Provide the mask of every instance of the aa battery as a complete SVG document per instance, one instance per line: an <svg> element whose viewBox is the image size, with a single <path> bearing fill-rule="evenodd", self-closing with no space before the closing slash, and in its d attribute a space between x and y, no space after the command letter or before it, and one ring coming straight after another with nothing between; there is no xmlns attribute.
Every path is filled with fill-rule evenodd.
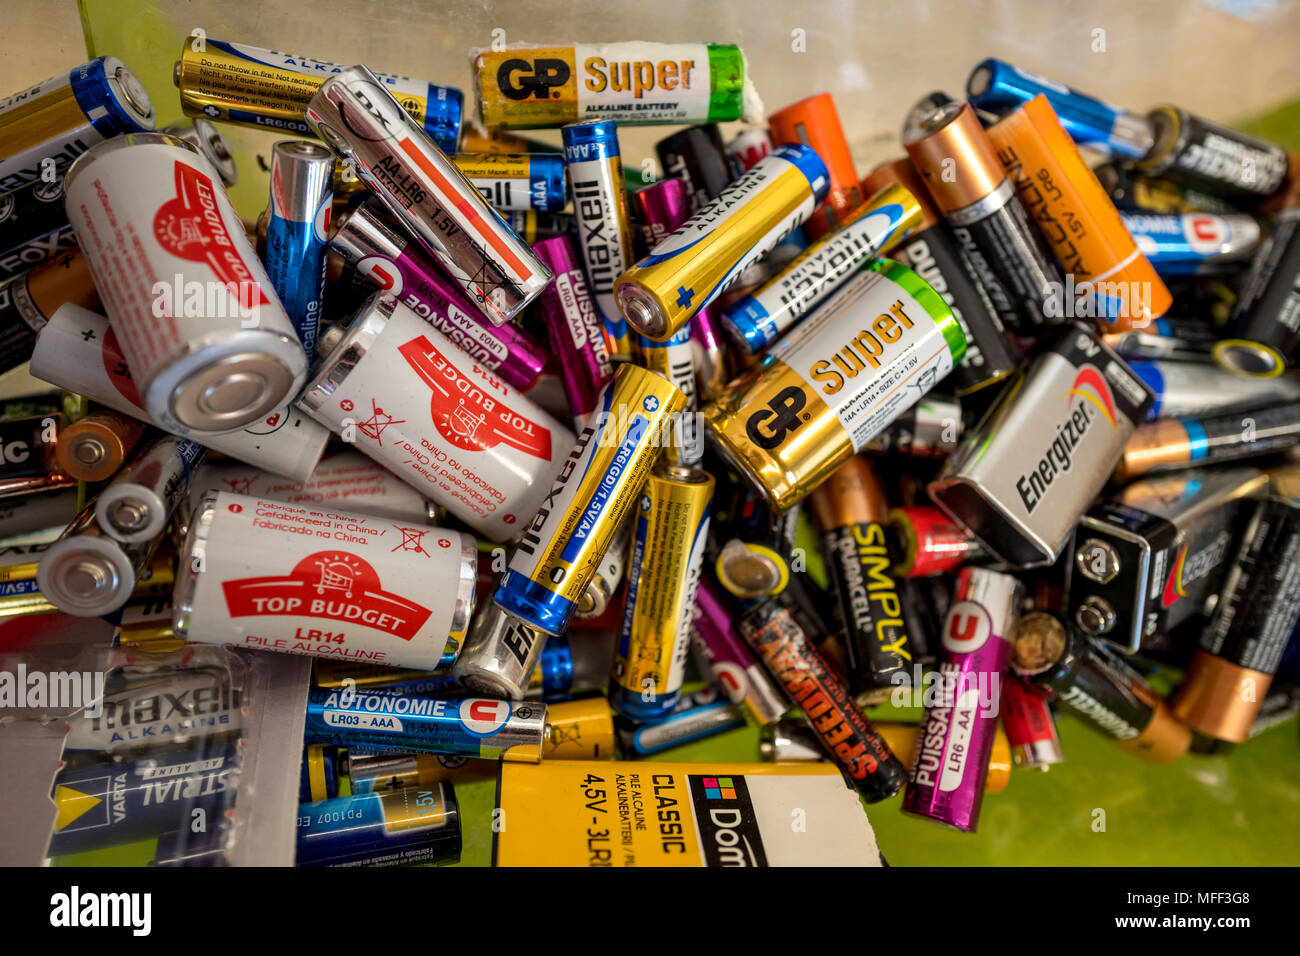
<svg viewBox="0 0 1300 956"><path fill-rule="evenodd" d="M725 491L716 495L713 544L721 544L710 557L718 582L729 592L738 598L753 599L777 594L784 590L790 580L800 508L796 506L783 513L772 508L764 497L743 481L716 467L724 475Z"/></svg>
<svg viewBox="0 0 1300 956"><path fill-rule="evenodd" d="M64 429L59 438L56 453L61 471L80 481L94 482L107 479L118 471L144 435L144 425L137 420L114 411L100 410L89 415Z"/></svg>
<svg viewBox="0 0 1300 956"><path fill-rule="evenodd" d="M851 154L831 93L821 93L788 106L769 116L769 128L772 142L777 145L800 144L812 148L825 163L829 174L829 188L825 202L805 224L804 229L810 240L816 240L840 225L845 224L851 212L861 205L863 199Z"/></svg>
<svg viewBox="0 0 1300 956"><path fill-rule="evenodd" d="M96 517L101 528L111 536L125 543L143 543L161 533L188 492L193 472L203 461L206 451L203 446L176 436L166 435L158 437L144 446L97 496Z"/></svg>
<svg viewBox="0 0 1300 956"><path fill-rule="evenodd" d="M726 603L716 585L706 577L698 586L692 626L694 642L707 662L715 680L723 689L732 703L742 706L750 721L761 727L776 721L790 708L781 693L748 646L737 627L734 612Z"/></svg>
<svg viewBox="0 0 1300 956"><path fill-rule="evenodd" d="M749 81L744 53L733 44L701 43L678 44L625 42L595 45L551 46L512 44L500 50L472 49L470 57L479 118L487 129L555 127L578 121L608 119L623 124L682 124L761 120L762 107Z"/></svg>
<svg viewBox="0 0 1300 956"><path fill-rule="evenodd" d="M543 240L562 236L570 237L577 232L576 216L570 213L550 213L507 211L502 217L506 224L531 246Z"/></svg>
<svg viewBox="0 0 1300 956"><path fill-rule="evenodd" d="M1263 379L1235 374L1205 361L1189 362L1157 360L1129 361L1129 366L1153 392L1155 400L1147 416L1148 420L1196 417L1211 417L1236 411L1248 411L1278 401L1300 401L1300 376L1287 376Z"/></svg>
<svg viewBox="0 0 1300 956"><path fill-rule="evenodd" d="M579 599L575 614L576 618L599 618L604 614L614 594L622 582L625 573L632 536L634 520L629 516L620 527L587 587Z"/></svg>
<svg viewBox="0 0 1300 956"><path fill-rule="evenodd" d="M1217 597L1226 572L1246 500L1262 493L1269 482L1265 474L1251 467L1192 471L1146 479L1126 486L1114 499L1099 504L1080 520L1073 547L1074 574L1069 590L1069 611L1076 625L1087 634L1107 639L1132 652L1204 611L1208 600Z"/></svg>
<svg viewBox="0 0 1300 956"><path fill-rule="evenodd" d="M308 693L306 728L307 739L340 746L359 745L375 750L450 754L536 763L541 760L547 722L547 704L476 698L447 699L390 691L314 689Z"/></svg>
<svg viewBox="0 0 1300 956"><path fill-rule="evenodd" d="M929 506L912 506L892 509L888 512L887 523L897 547L895 559L890 569L892 574L905 577L926 577L955 571L963 565L982 562L988 556L980 544L969 536L963 527L955 523L940 509Z"/></svg>
<svg viewBox="0 0 1300 956"><path fill-rule="evenodd" d="M542 652L547 636L491 603L480 610L475 617L466 640L458 654L452 672L457 682L473 694L513 700L522 700L530 686Z"/></svg>
<svg viewBox="0 0 1300 956"><path fill-rule="evenodd" d="M991 58L983 61L975 67L967 81L966 91L972 107L1002 116L1010 113L1038 96L1044 96L1074 142L1122 159L1137 160L1145 157L1155 143L1149 122L1145 118L1070 88L1020 69L1008 63Z"/></svg>
<svg viewBox="0 0 1300 956"><path fill-rule="evenodd" d="M1166 419L1142 425L1130 438L1116 467L1115 473L1117 480L1129 480L1150 472L1184 468L1270 454L1300 445L1300 400L1282 404L1202 418Z"/></svg>
<svg viewBox="0 0 1300 956"><path fill-rule="evenodd" d="M805 221L827 193L828 174L824 163L811 148L791 145L775 150L652 250L650 254L618 278L614 288L618 304L632 328L656 342L667 339L688 322L692 315L719 297L740 274Z"/></svg>
<svg viewBox="0 0 1300 956"><path fill-rule="evenodd" d="M690 206L686 187L680 179L671 178L662 180L637 191L634 196L646 246L652 248L662 242L690 217L692 211Z"/></svg>
<svg viewBox="0 0 1300 956"><path fill-rule="evenodd" d="M577 442L560 468L533 519L524 526L506 573L493 597L498 605L536 628L550 634L563 633L597 567L638 499L662 444L670 417L680 411L684 400L678 389L658 374L623 363L602 396L597 412L581 427Z"/></svg>
<svg viewBox="0 0 1300 956"><path fill-rule="evenodd" d="M709 523L714 477L696 468L662 463L648 478L641 493L629 561L628 593L620 638L616 646L608 695L613 710L622 716L640 723L664 719L677 705L689 652L691 627Z"/></svg>
<svg viewBox="0 0 1300 956"><path fill-rule="evenodd" d="M318 143L292 140L276 143L272 150L264 261L274 289L309 357L314 357L326 271L326 256L333 198L331 182L335 155Z"/></svg>
<svg viewBox="0 0 1300 956"><path fill-rule="evenodd" d="M1160 214L1142 213L1122 213L1121 218L1144 256L1161 276L1177 277L1231 271L1242 262L1250 260L1260 246L1262 238L1259 222L1253 217L1242 214L1215 215L1208 213Z"/></svg>
<svg viewBox="0 0 1300 956"><path fill-rule="evenodd" d="M1200 363L1204 372L1204 365L1211 357L1212 349L1219 340L1218 332L1210 322L1189 318L1173 321L1163 317L1146 329L1104 334L1103 341L1133 366L1138 361L1165 361L1185 363Z"/></svg>
<svg viewBox="0 0 1300 956"><path fill-rule="evenodd" d="M738 177L746 172L772 151L773 144L769 133L763 129L746 129L726 143L726 152L731 163L734 175Z"/></svg>
<svg viewBox="0 0 1300 956"><path fill-rule="evenodd" d="M218 171L224 184L228 188L233 187L238 181L237 171L231 148L225 138L209 120L197 115L190 125L176 124L164 128L160 131L184 140L200 152Z"/></svg>
<svg viewBox="0 0 1300 956"><path fill-rule="evenodd" d="M62 179L74 161L96 144L121 134L152 130L155 126L155 113L147 92L134 73L115 57L105 55L8 97L0 106L0 194L10 192L32 181Z"/></svg>
<svg viewBox="0 0 1300 956"><path fill-rule="evenodd" d="M947 304L912 271L891 260L875 260L865 265L792 332L770 350L757 377L735 383L730 392L704 409L706 429L728 463L752 482L778 510L785 510L807 494L947 375L962 358L966 341Z"/></svg>
<svg viewBox="0 0 1300 956"><path fill-rule="evenodd" d="M373 199L344 216L330 246L373 282L433 326L478 363L515 388L526 390L536 383L548 359L542 347L512 323L494 325L484 319L479 309L451 282L420 247L386 219L379 204Z"/></svg>
<svg viewBox="0 0 1300 956"><path fill-rule="evenodd" d="M64 204L63 182L59 179L52 182L36 180L0 197L0 278L6 278L34 267L76 246Z"/></svg>
<svg viewBox="0 0 1300 956"><path fill-rule="evenodd" d="M715 315L712 308L707 308L694 315L689 323L693 352L693 365L695 370L697 392L702 402L711 401L721 395L727 384L732 378L732 362L726 346L721 322Z"/></svg>
<svg viewBox="0 0 1300 956"><path fill-rule="evenodd" d="M1017 675L1050 688L1056 703L1116 742L1124 750L1150 763L1167 763L1180 757L1191 746L1192 732L1177 720L1167 705L1119 655L1069 627L1063 620L1047 612L1036 611L1022 615L1015 633L1011 665Z"/></svg>
<svg viewBox="0 0 1300 956"><path fill-rule="evenodd" d="M730 702L722 700L677 709L661 720L645 724L621 723L617 729L621 753L626 758L651 756L672 748L744 726L746 722L744 709Z"/></svg>
<svg viewBox="0 0 1300 956"><path fill-rule="evenodd" d="M608 120L594 120L566 126L562 132L567 166L571 184L580 245L593 296L602 318L607 350L611 356L629 356L632 349L627 327L614 296L614 283L631 265L633 257L632 235L615 122Z"/></svg>
<svg viewBox="0 0 1300 956"><path fill-rule="evenodd" d="M895 684L895 675L906 672L914 659L903 618L901 602L889 569L891 564L884 525L887 507L883 486L866 460L855 455L838 468L811 494L810 507L822 536L822 550L826 559L835 600L834 614L844 648L849 690L856 696L884 697Z"/></svg>
<svg viewBox="0 0 1300 956"><path fill-rule="evenodd" d="M296 866L304 867L443 865L459 862L462 847L461 816L451 783L437 783L427 786L406 787L300 804L297 813Z"/></svg>
<svg viewBox="0 0 1300 956"><path fill-rule="evenodd" d="M205 496L195 510L180 556L174 608L175 635L187 640L354 661L429 669L436 667L449 640L462 639L473 607L476 549L472 537L443 529L410 528L369 516L216 492Z"/></svg>
<svg viewBox="0 0 1300 956"><path fill-rule="evenodd" d="M883 188L868 201L841 215L838 225L811 243L793 260L756 290L725 310L722 320L733 341L742 350L751 353L761 352L830 295L842 281L873 256L888 252L921 224L922 216L918 202L903 185L892 184Z"/></svg>
<svg viewBox="0 0 1300 956"><path fill-rule="evenodd" d="M1213 348L1215 360L1237 374L1270 377L1277 376L1300 355L1300 196L1297 205L1283 210L1275 216L1273 232L1256 254L1232 316L1227 337Z"/></svg>
<svg viewBox="0 0 1300 956"><path fill-rule="evenodd" d="M1166 105L1154 108L1147 116L1155 142L1148 154L1135 164L1137 169L1149 175L1158 175L1240 204L1254 205L1282 189L1288 172L1287 154L1281 147L1206 121L1174 106Z"/></svg>
<svg viewBox="0 0 1300 956"><path fill-rule="evenodd" d="M467 356L438 331L391 297L376 294L363 306L345 333L321 340L330 350L298 402L303 411L336 432L347 432L357 448L485 536L497 542L511 539L544 498L552 475L572 445L573 433Z"/></svg>
<svg viewBox="0 0 1300 956"><path fill-rule="evenodd" d="M1046 695L1015 675L1009 675L1005 681L1001 700L1002 722L1016 765L1043 770L1065 759Z"/></svg>
<svg viewBox="0 0 1300 956"><path fill-rule="evenodd" d="M937 703L926 707L919 745L902 807L904 811L968 832L976 831L984 790L984 781L997 727L1003 680L1011 654L1011 643L1023 590L1016 577L980 568L962 569L942 629Z"/></svg>
<svg viewBox="0 0 1300 956"><path fill-rule="evenodd" d="M323 81L347 68L322 60L256 48L252 46L205 38L199 50L187 39L172 78L179 91L182 111L188 116L206 116L241 125L299 134L311 134L313 130L303 115ZM463 96L460 90L387 74L374 75L425 133L445 152L455 152L460 132Z"/></svg>
<svg viewBox="0 0 1300 956"><path fill-rule="evenodd" d="M657 155L666 175L682 183L689 208L688 218L702 209L719 196L734 177L718 127L715 122L686 128L660 140L654 145Z"/></svg>
<svg viewBox="0 0 1300 956"><path fill-rule="evenodd" d="M31 358L37 335L61 305L70 303L83 308L99 308L100 302L85 257L79 250L70 250L28 271L0 283L0 375L26 362Z"/></svg>
<svg viewBox="0 0 1300 956"><path fill-rule="evenodd" d="M1173 298L1157 272L1143 254L1110 199L1064 129L1045 96L1040 94L988 130L988 137L1027 214L1050 249L1067 281L1063 286L1053 288L1049 306L1057 316L1098 318L1111 329L1142 327L1169 310Z"/></svg>
<svg viewBox="0 0 1300 956"><path fill-rule="evenodd" d="M1035 228L1016 194L1016 185L1006 175L994 147L968 103L953 102L924 118L903 143L912 161L946 220L956 230L964 230L974 243L967 253L984 261L975 267L978 274L989 269L1011 298L1019 326L1030 333L1066 321L1063 315L1053 315L1049 305L1054 288L1062 288L1060 276L1047 245ZM955 161L955 172L944 173Z"/></svg>
<svg viewBox="0 0 1300 956"><path fill-rule="evenodd" d="M306 356L216 172L190 145L165 134L137 133L94 146L69 171L66 183L71 221L150 418L167 430L197 438L244 428L285 403L301 386L307 371ZM205 307L195 309L190 299L195 287L203 290ZM133 223L154 223L150 232L137 232ZM204 251L210 248L226 250L221 256ZM137 243L148 251L136 255Z"/></svg>
<svg viewBox="0 0 1300 956"><path fill-rule="evenodd" d="M1052 563L1065 545L1075 524L1102 489L1128 441L1154 399L1145 384L1089 330L1078 324L1069 327L1052 347L1040 355L1024 377L1009 387L975 430L968 433L928 490L933 502L969 531L996 559L1018 568Z"/></svg>
<svg viewBox="0 0 1300 956"><path fill-rule="evenodd" d="M1276 496L1259 501L1245 531L1213 618L1203 633L1183 683L1173 699L1173 715L1197 732L1234 743L1245 742L1300 616L1300 503Z"/></svg>
<svg viewBox="0 0 1300 956"><path fill-rule="evenodd" d="M11 419L0 418L0 499L32 492L54 490L75 484L76 479L62 470L58 461L57 450L60 443L61 417L55 413Z"/></svg>
<svg viewBox="0 0 1300 956"><path fill-rule="evenodd" d="M669 380L682 394L684 399L683 408L672 421L672 440L665 448L662 456L664 461L687 467L697 465L703 457L703 435L699 426L698 401L694 363L695 350L689 323L664 342L658 342L638 336L638 358L643 366Z"/></svg>
<svg viewBox="0 0 1300 956"><path fill-rule="evenodd" d="M500 211L518 210L562 211L567 201L564 160L559 155L544 153L510 154L506 153L457 153L451 160L491 206Z"/></svg>
<svg viewBox="0 0 1300 956"><path fill-rule="evenodd" d="M552 276L531 250L503 221L474 187L393 98L386 86L362 65L341 70L323 83L311 100L305 116L317 134L346 159L350 160L367 186L438 261L493 325L509 321L540 293Z"/></svg>
<svg viewBox="0 0 1300 956"><path fill-rule="evenodd" d="M53 605L65 613L81 617L101 616L120 608L129 600L160 539L128 544L112 538L96 522L95 501L91 501L41 556L37 576L40 592Z"/></svg>
<svg viewBox="0 0 1300 956"><path fill-rule="evenodd" d="M770 599L745 614L739 625L748 643L783 691L790 705L799 707L823 747L868 802L878 802L896 794L903 787L908 773L877 731L856 706L843 682L833 674L814 648L810 638L789 609Z"/></svg>

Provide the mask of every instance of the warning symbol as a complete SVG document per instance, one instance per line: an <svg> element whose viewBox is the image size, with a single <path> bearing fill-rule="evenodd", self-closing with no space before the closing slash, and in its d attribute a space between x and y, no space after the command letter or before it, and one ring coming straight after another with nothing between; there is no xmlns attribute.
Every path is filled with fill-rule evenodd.
<svg viewBox="0 0 1300 956"><path fill-rule="evenodd" d="M251 493L251 487L256 475L242 478L233 478L225 479L225 482L229 487L231 494L248 495Z"/></svg>
<svg viewBox="0 0 1300 956"><path fill-rule="evenodd" d="M361 422L358 422L356 427L365 435L373 439L382 446L381 436L384 430L392 425L405 423L406 420L397 420L386 413L371 399L373 413L371 417Z"/></svg>

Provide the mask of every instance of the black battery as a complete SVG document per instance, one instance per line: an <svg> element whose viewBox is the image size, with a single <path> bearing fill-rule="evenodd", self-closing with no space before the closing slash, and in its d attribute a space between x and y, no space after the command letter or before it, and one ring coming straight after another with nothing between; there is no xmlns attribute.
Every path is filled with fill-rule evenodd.
<svg viewBox="0 0 1300 956"><path fill-rule="evenodd" d="M37 180L0 197L0 279L18 274L46 261L59 253L76 245L64 206L63 181L48 182Z"/></svg>
<svg viewBox="0 0 1300 956"><path fill-rule="evenodd" d="M1159 106L1148 114L1155 143L1148 155L1134 165L1137 169L1242 204L1253 205L1279 191L1284 184L1288 170L1287 154L1281 147L1208 122L1177 107Z"/></svg>
<svg viewBox="0 0 1300 956"><path fill-rule="evenodd" d="M1227 338L1213 349L1216 360L1235 371L1247 374L1275 374L1297 359L1297 351L1300 347L1300 208L1286 208L1275 217L1273 232L1257 252L1232 315Z"/></svg>
<svg viewBox="0 0 1300 956"><path fill-rule="evenodd" d="M712 123L686 128L659 141L655 148L666 175L680 179L686 188L691 214L695 213L721 194L733 178L724 143L718 125Z"/></svg>

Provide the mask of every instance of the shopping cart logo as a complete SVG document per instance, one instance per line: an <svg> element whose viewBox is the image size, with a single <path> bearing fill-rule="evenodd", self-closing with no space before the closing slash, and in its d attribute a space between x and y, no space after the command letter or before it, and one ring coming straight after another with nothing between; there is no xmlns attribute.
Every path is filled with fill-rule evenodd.
<svg viewBox="0 0 1300 956"><path fill-rule="evenodd" d="M316 594L323 594L327 591L339 591L349 598L353 597L353 586L356 575L355 558L350 555L340 558L329 557L318 559L314 562L319 569L319 576L315 588Z"/></svg>

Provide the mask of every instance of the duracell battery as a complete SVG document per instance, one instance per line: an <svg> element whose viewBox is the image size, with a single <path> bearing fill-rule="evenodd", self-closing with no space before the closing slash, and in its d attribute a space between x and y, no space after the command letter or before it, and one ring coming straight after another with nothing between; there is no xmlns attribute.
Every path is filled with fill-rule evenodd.
<svg viewBox="0 0 1300 956"><path fill-rule="evenodd" d="M655 148L666 175L681 180L685 186L691 215L693 215L722 193L733 178L725 147L718 126L712 123L685 128L657 142Z"/></svg>
<svg viewBox="0 0 1300 956"><path fill-rule="evenodd" d="M1143 255L1115 207L1057 117L1045 95L1040 94L996 123L987 133L997 158L1040 235L1045 239L1067 281L1053 301L1061 316L1098 318L1112 331L1144 327L1169 310L1173 297L1152 265Z"/></svg>
<svg viewBox="0 0 1300 956"><path fill-rule="evenodd" d="M1188 468L1276 453L1300 445L1300 402L1289 402L1284 404L1203 418L1163 419L1141 425L1129 439L1115 471L1116 481L1126 481L1151 472Z"/></svg>
<svg viewBox="0 0 1300 956"><path fill-rule="evenodd" d="M1288 170L1287 154L1281 147L1208 122L1175 106L1163 105L1152 110L1147 116L1155 142L1148 154L1135 164L1136 169L1147 174L1159 176L1250 207L1275 194L1284 186Z"/></svg>
<svg viewBox="0 0 1300 956"><path fill-rule="evenodd" d="M1013 642L1011 664L1014 673L1027 680L1051 688L1056 703L1117 743L1119 747L1149 763L1169 763L1186 752L1191 743L1191 730L1177 721L1166 703L1120 656L1075 630L1057 616L1045 611L1035 611L1020 615Z"/></svg>
<svg viewBox="0 0 1300 956"><path fill-rule="evenodd" d="M58 462L62 470L79 481L95 482L107 479L118 471L144 435L145 427L141 422L115 411L103 409L91 414L68 426L59 437L56 452Z"/></svg>
<svg viewBox="0 0 1300 956"><path fill-rule="evenodd" d="M834 612L845 654L849 690L855 695L867 695L866 700L885 699L893 686L893 675L906 672L914 663L899 596L892 574L885 524L888 508L884 490L868 461L856 455L839 467L812 494L808 502L822 537L822 548L835 598Z"/></svg>
<svg viewBox="0 0 1300 956"><path fill-rule="evenodd" d="M1050 250L1032 224L985 131L971 107L966 102L953 102L920 119L903 143L912 162L979 275L993 274L1011 299L1017 330L1039 335L1046 328L1070 321L1049 303L1065 287Z"/></svg>
<svg viewBox="0 0 1300 956"><path fill-rule="evenodd" d="M967 344L965 356L952 373L951 380L959 397L1004 380L1013 373L1021 357L1020 352L1007 333L1002 316L1012 314L1011 303L1000 283L991 287L1006 306L1000 311L930 200L928 191L909 160L905 158L878 166L861 183L862 193L870 197L889 184L901 184L915 197L922 211L922 221L918 229L901 241L891 252L891 256L921 276L947 302L965 335Z"/></svg>
<svg viewBox="0 0 1300 956"><path fill-rule="evenodd" d="M1184 679L1173 700L1173 713L1184 723L1204 735L1236 743L1245 742L1300 616L1300 502L1276 496L1260 500L1247 528L1214 615L1204 632Z"/></svg>
<svg viewBox="0 0 1300 956"><path fill-rule="evenodd" d="M68 302L96 311L100 305L86 260L78 248L61 253L47 261L0 284L0 375L24 363L30 358L37 334L59 307Z"/></svg>

